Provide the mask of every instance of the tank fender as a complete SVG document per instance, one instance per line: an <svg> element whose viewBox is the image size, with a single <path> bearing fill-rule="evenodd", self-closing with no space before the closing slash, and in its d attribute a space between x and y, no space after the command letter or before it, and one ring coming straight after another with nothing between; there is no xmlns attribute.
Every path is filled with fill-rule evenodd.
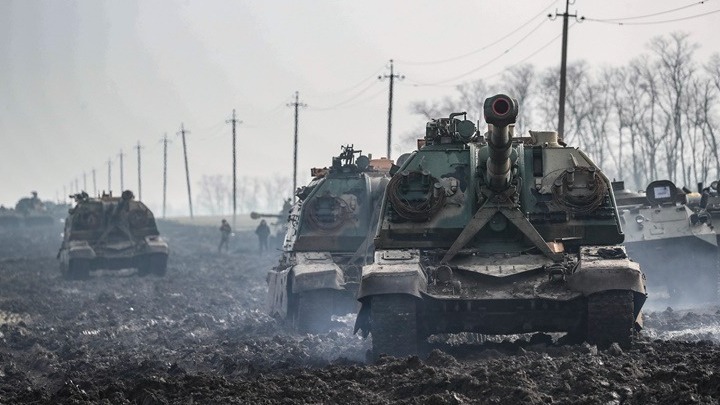
<svg viewBox="0 0 720 405"><path fill-rule="evenodd" d="M636 296L647 297L645 277L641 271L639 264L629 259L624 246L617 245L615 246L583 246L579 254L579 264L575 272L566 279L569 288L586 296L594 293L611 290L629 290L634 292Z"/></svg>
<svg viewBox="0 0 720 405"><path fill-rule="evenodd" d="M67 249L67 259L93 259L97 256L94 250L87 241L69 241Z"/></svg>
<svg viewBox="0 0 720 405"><path fill-rule="evenodd" d="M374 263L363 267L362 278L358 295L358 299L362 301L365 297L383 294L409 294L421 299L421 292L427 291L427 279L420 264L420 254L418 250L382 250L375 252Z"/></svg>
<svg viewBox="0 0 720 405"><path fill-rule="evenodd" d="M154 235L145 236L144 240L147 246L147 253L169 254L169 250L168 245L160 236Z"/></svg>
<svg viewBox="0 0 720 405"><path fill-rule="evenodd" d="M344 278L342 270L332 259L331 254L326 252L297 252L295 255L296 263L292 268L292 293L299 293L305 291L320 289L328 289L343 290Z"/></svg>

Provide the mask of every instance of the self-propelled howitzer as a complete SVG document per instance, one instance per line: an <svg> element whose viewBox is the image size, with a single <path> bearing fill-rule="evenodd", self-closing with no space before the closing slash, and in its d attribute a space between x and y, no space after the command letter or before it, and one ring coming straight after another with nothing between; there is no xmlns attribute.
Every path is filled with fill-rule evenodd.
<svg viewBox="0 0 720 405"><path fill-rule="evenodd" d="M387 183L387 170L383 167L377 167L374 163L386 163L387 159L374 161L363 155L354 158L359 151L353 150L352 146L346 146L340 156L334 157L330 168L317 168L312 170L313 180L298 192L299 199L290 211L290 220L283 247L283 254L279 264L268 273L268 307L271 314L289 321L301 331L310 332L324 332L330 324L332 315L343 315L356 312L358 304L356 298L362 266L373 260L373 236L377 223L380 199Z"/></svg>
<svg viewBox="0 0 720 405"><path fill-rule="evenodd" d="M439 333L475 332L486 334L510 334L532 332L565 332L597 344L629 343L646 296L644 278L637 264L628 259L622 246L623 237L609 181L582 150L561 145L555 132L530 132L530 137L514 138L512 129L518 110L517 101L501 94L484 101L485 118L491 128L485 137L479 135L471 121L457 119L458 114L428 122L424 144L406 160L388 183L375 242L375 263L364 267L359 293L362 304L355 328L372 334L374 354L415 354L428 336Z"/></svg>

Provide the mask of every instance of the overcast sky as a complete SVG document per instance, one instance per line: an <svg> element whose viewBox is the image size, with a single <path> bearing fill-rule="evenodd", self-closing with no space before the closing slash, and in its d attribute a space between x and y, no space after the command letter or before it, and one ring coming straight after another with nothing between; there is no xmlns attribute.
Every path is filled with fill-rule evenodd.
<svg viewBox="0 0 720 405"><path fill-rule="evenodd" d="M184 211L187 205L181 142L176 134L182 122L190 132L187 137L193 194L202 175L231 174L231 131L226 122L234 107L243 124L238 127L238 176L292 176L293 110L287 106L296 90L307 107L300 112L299 184L307 183L310 167L327 165L343 144L350 143L375 156L384 156L387 128L387 81L377 81L377 75L387 73L388 59L395 59L396 72L407 76L395 86L393 133L396 140L423 126L423 119L408 112L410 102L453 94L452 85L481 78L493 79L507 66L530 61L540 68L560 66L562 20L549 20L545 15L564 9L564 1L531 0L355 1L329 0L235 0L83 0L0 0L0 204L11 205L34 189L44 198L55 199L76 180L83 186L83 172L87 173L88 188L92 190L91 171L96 168L98 189L107 189L107 160L112 159L113 191L119 190L119 152L125 152L124 188L137 188L136 142L143 144L143 199L157 210L162 196L162 137L165 132L174 140L169 149L169 206ZM702 62L719 50L720 0L692 1L668 0L577 0L570 10L590 19L614 19L674 11L624 22L660 22L711 13L701 17L655 24L621 25L590 21L572 25L569 38L569 61L584 59L595 65L621 65L643 52L651 37L674 31L686 31L700 46L695 56ZM393 158L403 151L397 146ZM481 49L470 56L455 58ZM425 63L451 59L444 63Z"/></svg>

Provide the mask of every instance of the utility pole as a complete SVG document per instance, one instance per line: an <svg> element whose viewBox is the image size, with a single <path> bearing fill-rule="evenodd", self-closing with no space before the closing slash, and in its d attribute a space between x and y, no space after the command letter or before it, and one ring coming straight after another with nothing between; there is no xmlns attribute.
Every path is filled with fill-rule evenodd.
<svg viewBox="0 0 720 405"><path fill-rule="evenodd" d="M97 191L96 174L96 170L94 167L92 170L92 175L93 191L93 195L96 196L97 196Z"/></svg>
<svg viewBox="0 0 720 405"><path fill-rule="evenodd" d="M107 163L108 165L108 194L110 194L112 190L111 187L111 175L112 159L108 159Z"/></svg>
<svg viewBox="0 0 720 405"><path fill-rule="evenodd" d="M75 193L78 194L79 192L79 181L77 177L76 177L74 181L75 189Z"/></svg>
<svg viewBox="0 0 720 405"><path fill-rule="evenodd" d="M138 141L136 146L134 147L137 151L137 159L138 181L138 200L142 202L142 192L141 171L141 151L142 147L140 143L140 141Z"/></svg>
<svg viewBox="0 0 720 405"><path fill-rule="evenodd" d="M297 166L298 144L298 115L299 107L307 107L307 105L299 101L299 93L297 90L295 93L295 100L293 103L289 103L286 105L294 107L294 143L293 166L293 186L292 195L294 200L297 187Z"/></svg>
<svg viewBox="0 0 720 405"><path fill-rule="evenodd" d="M123 164L124 152L121 150L118 156L119 156L119 162L120 166L119 171L120 169L120 192L124 191L124 168Z"/></svg>
<svg viewBox="0 0 720 405"><path fill-rule="evenodd" d="M378 76L378 80L389 79L389 96L388 113L388 117L387 150L387 158L391 160L392 124L393 93L394 87L394 79L403 80L405 76L394 73L394 66L392 58L390 61L390 74Z"/></svg>
<svg viewBox="0 0 720 405"><path fill-rule="evenodd" d="M231 120L226 120L226 123L232 123L232 161L233 195L233 209L232 226L234 229L236 225L237 207L237 198L236 175L236 124L240 124L243 122L236 119L236 111L237 110L233 109L232 118Z"/></svg>
<svg viewBox="0 0 720 405"><path fill-rule="evenodd" d="M162 218L164 219L166 215L166 209L167 175L167 146L169 141L166 132L162 141L163 143L163 189Z"/></svg>
<svg viewBox="0 0 720 405"><path fill-rule="evenodd" d="M194 218L193 213L192 205L191 188L189 172L188 163L186 143L186 139L185 134L191 132L184 129L184 125L185 124L181 123L181 129L178 133L182 138L185 167L187 187L190 217L192 219Z"/></svg>
<svg viewBox="0 0 720 405"><path fill-rule="evenodd" d="M87 174L84 170L83 175L83 191L86 191L87 189Z"/></svg>
<svg viewBox="0 0 720 405"><path fill-rule="evenodd" d="M565 107L566 89L566 78L567 56L568 26L568 17L575 17L577 20L577 14L569 14L569 10L570 0L566 0L566 8L564 13L560 14L556 11L554 15L548 14L549 18L554 19L561 16L563 17L562 47L561 56L560 86L559 91L558 131L558 135L562 138L564 135ZM579 19L584 21L584 16Z"/></svg>

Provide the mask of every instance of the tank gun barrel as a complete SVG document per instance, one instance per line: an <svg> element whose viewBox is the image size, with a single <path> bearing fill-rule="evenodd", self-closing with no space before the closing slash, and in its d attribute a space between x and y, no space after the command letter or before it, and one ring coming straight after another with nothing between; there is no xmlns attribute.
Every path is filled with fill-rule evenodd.
<svg viewBox="0 0 720 405"><path fill-rule="evenodd" d="M506 189L509 185L511 174L511 163L510 159L512 140L508 126L516 122L516 118L518 113L518 101L503 94L499 94L486 99L484 103L484 111L485 121L492 126L488 135L489 157L487 163L487 180L491 189L498 191Z"/></svg>
<svg viewBox="0 0 720 405"><path fill-rule="evenodd" d="M251 219L268 218L282 218L283 216L284 215L276 214L269 214L265 213L251 212L250 217L251 215Z"/></svg>

